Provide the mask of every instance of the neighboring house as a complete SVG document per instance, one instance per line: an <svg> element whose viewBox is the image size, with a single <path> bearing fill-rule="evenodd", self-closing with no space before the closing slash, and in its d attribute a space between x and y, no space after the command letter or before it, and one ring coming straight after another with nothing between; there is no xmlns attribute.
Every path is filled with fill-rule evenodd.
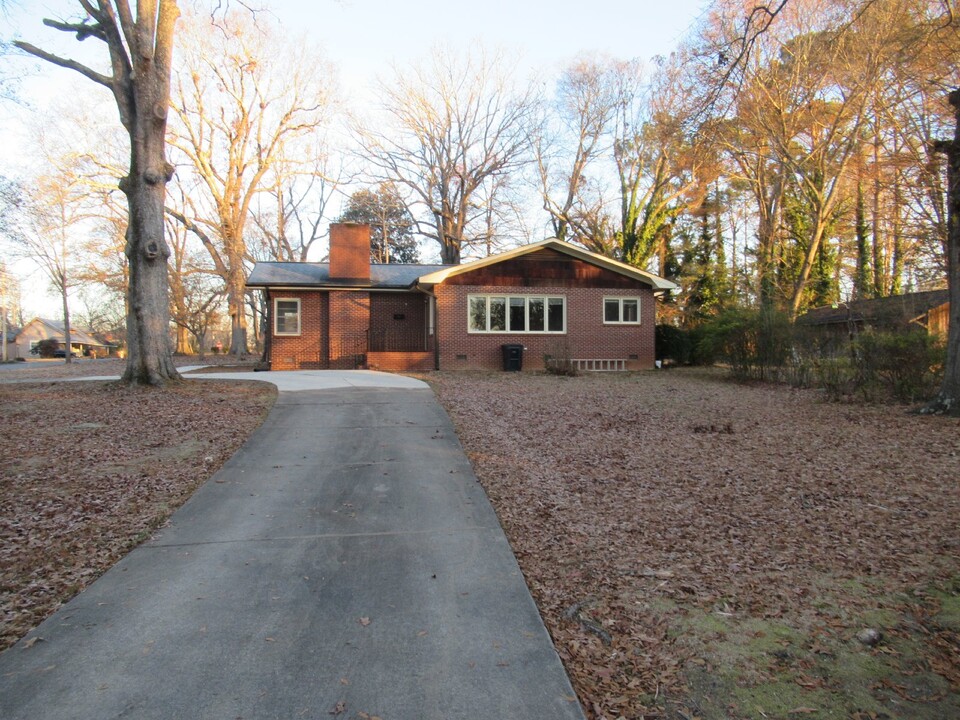
<svg viewBox="0 0 960 720"><path fill-rule="evenodd" d="M859 300L813 309L796 319L796 324L833 335L851 335L868 328L880 331L900 332L921 327L925 328L929 333L946 336L949 318L949 291L945 289L904 294L880 298Z"/></svg>
<svg viewBox="0 0 960 720"><path fill-rule="evenodd" d="M677 286L659 277L553 238L463 265L370 264L369 225L332 224L329 263L258 262L246 285L266 291L270 330L267 340L267 354L272 370L367 367L394 371L504 367L504 345L513 345L511 359L521 347L523 369L543 369L546 357L568 357L584 369L637 369L654 367L655 298Z"/></svg>
<svg viewBox="0 0 960 720"><path fill-rule="evenodd" d="M5 331L5 356L0 356L0 361L8 360L15 360L22 356L18 353L18 347L16 344L16 338L20 330L16 328L7 328Z"/></svg>
<svg viewBox="0 0 960 720"><path fill-rule="evenodd" d="M60 321L40 318L35 318L21 329L15 339L19 357L29 358L33 349L44 339L55 339L62 347L65 342L64 324ZM110 346L99 341L88 332L77 328L71 328L71 343L73 351L79 356L88 355L92 352L102 357L108 354Z"/></svg>

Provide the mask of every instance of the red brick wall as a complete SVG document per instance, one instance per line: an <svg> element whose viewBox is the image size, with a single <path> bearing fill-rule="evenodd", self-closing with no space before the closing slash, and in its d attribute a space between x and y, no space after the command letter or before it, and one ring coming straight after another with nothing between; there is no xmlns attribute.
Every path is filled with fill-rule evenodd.
<svg viewBox="0 0 960 720"><path fill-rule="evenodd" d="M569 287L505 287L440 285L435 290L437 301L437 328L441 370L454 370L462 368L502 369L502 343L524 344L523 369L543 369L545 354L559 355L566 344L571 359L627 359L629 369L644 369L654 367L655 299L649 288L637 282L635 289L624 289ZM473 294L566 296L567 334L501 333L468 333L467 297ZM640 297L640 325L604 325L603 320L603 297Z"/></svg>
<svg viewBox="0 0 960 720"><path fill-rule="evenodd" d="M351 280L361 284L370 282L370 226L365 224L339 223L330 224L330 239L329 272L331 279Z"/></svg>
<svg viewBox="0 0 960 720"><path fill-rule="evenodd" d="M369 369L396 372L422 372L434 370L435 360L434 352L368 352L367 357Z"/></svg>
<svg viewBox="0 0 960 720"><path fill-rule="evenodd" d="M367 350L367 340L370 323L370 293L363 291L350 291L330 290L328 306L329 350L329 369L354 369L363 364L363 357Z"/></svg>
<svg viewBox="0 0 960 720"><path fill-rule="evenodd" d="M372 350L387 352L412 351L424 351L431 348L430 339L427 334L427 308L428 296L418 292L370 292L370 345Z"/></svg>
<svg viewBox="0 0 960 720"><path fill-rule="evenodd" d="M271 368L277 370L310 369L321 369L327 367L327 343L328 299L326 293L305 291L290 291L274 290L270 292L271 318L273 317L273 301L278 298L297 298L301 300L301 332L299 336L271 336Z"/></svg>

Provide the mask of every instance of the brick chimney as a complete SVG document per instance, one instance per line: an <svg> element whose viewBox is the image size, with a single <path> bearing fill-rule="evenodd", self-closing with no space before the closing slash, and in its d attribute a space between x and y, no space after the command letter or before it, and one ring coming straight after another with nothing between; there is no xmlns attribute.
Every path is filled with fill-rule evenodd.
<svg viewBox="0 0 960 720"><path fill-rule="evenodd" d="M332 223L330 229L329 275L331 280L351 281L360 284L370 284L370 226L366 224L348 223Z"/></svg>

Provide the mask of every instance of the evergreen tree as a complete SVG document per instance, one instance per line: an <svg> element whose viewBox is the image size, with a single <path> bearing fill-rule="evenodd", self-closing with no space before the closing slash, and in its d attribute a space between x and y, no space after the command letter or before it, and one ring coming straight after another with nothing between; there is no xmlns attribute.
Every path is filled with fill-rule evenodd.
<svg viewBox="0 0 960 720"><path fill-rule="evenodd" d="M420 263L418 245L414 232L414 222L408 208L394 188L389 183L383 183L374 189L362 189L352 194L346 208L339 218L339 222L352 222L369 224L371 228L371 261L378 263Z"/></svg>

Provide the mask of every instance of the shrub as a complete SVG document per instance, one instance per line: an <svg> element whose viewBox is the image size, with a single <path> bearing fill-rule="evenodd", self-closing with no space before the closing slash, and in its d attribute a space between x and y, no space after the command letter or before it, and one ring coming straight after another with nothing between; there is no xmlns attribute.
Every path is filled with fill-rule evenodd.
<svg viewBox="0 0 960 720"><path fill-rule="evenodd" d="M37 344L30 352L37 354L42 358L53 358L55 351L59 349L60 343L55 339L50 338L39 341Z"/></svg>
<svg viewBox="0 0 960 720"><path fill-rule="evenodd" d="M579 375L579 371L573 362L569 345L564 340L553 344L548 348L548 352L544 356L544 368L548 374L563 376L575 376Z"/></svg>
<svg viewBox="0 0 960 720"><path fill-rule="evenodd" d="M886 394L902 402L914 402L931 398L936 394L945 359L945 347L937 338L928 334L925 330L918 329L905 333L875 332L868 331L859 334L853 342L853 354L856 363L858 388L867 400L875 400L878 393Z"/></svg>
<svg viewBox="0 0 960 720"><path fill-rule="evenodd" d="M792 348L792 327L788 317L784 314L772 309L761 309L730 308L701 326L702 336L696 347L697 359L702 362L706 359L715 359L728 363L734 376L741 379L777 379L791 354Z"/></svg>

